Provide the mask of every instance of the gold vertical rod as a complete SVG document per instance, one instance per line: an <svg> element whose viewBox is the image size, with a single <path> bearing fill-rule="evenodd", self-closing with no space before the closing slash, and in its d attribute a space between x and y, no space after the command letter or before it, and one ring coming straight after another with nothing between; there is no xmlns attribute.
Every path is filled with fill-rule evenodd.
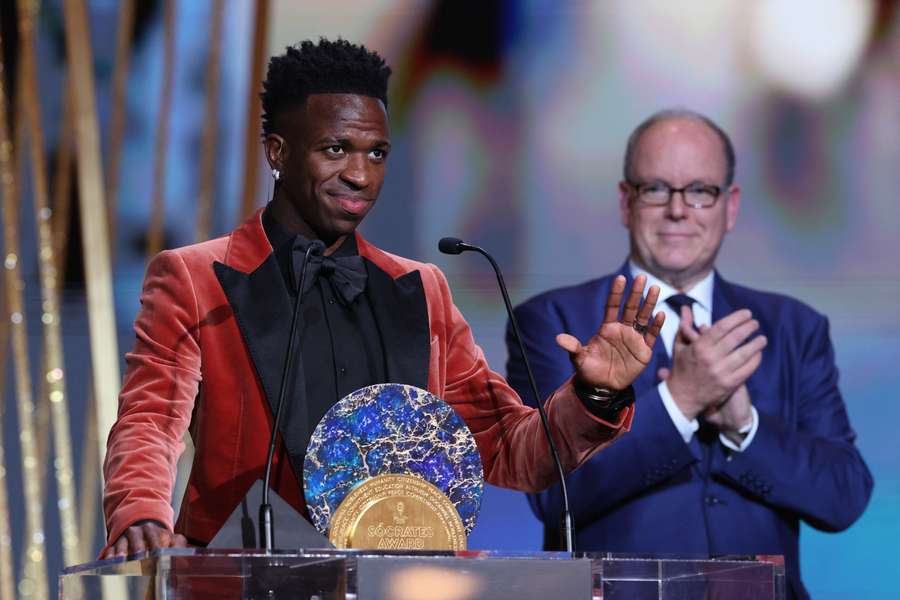
<svg viewBox="0 0 900 600"><path fill-rule="evenodd" d="M97 446L98 457L101 461L105 453L105 440L117 413L117 396L120 380L110 265L109 245L100 148L92 72L92 61L87 22L85 0L68 0L64 3L65 33L69 70L69 81L72 94L78 174L79 202L91 345L93 392L97 403L97 432L101 443Z"/></svg>
<svg viewBox="0 0 900 600"><path fill-rule="evenodd" d="M19 257L18 212L15 200L18 196L12 144L7 126L8 120L7 96L5 90L5 71L2 54L2 38L0 38L0 169L3 191L4 261L6 302L9 312L7 316L11 323L22 468L26 540L27 549L24 555L23 574L17 587L19 598L47 598L48 593L43 526L43 499L40 487L42 466L37 462L35 433L33 425L34 405L32 396L24 303L24 281L21 274Z"/></svg>
<svg viewBox="0 0 900 600"><path fill-rule="evenodd" d="M6 295L0 292L0 393L5 392L6 387L6 364L9 356L8 352L10 340L10 324L8 318L9 313L7 308ZM2 410L6 403L4 397L4 402L0 403L0 416L2 416ZM2 426L2 418L0 418L0 426Z"/></svg>
<svg viewBox="0 0 900 600"><path fill-rule="evenodd" d="M111 107L107 153L108 159L106 174L106 188L108 208L109 237L111 244L111 252L114 256L117 236L117 223L121 149L124 132L127 109L127 83L136 10L135 0L122 0L119 5L119 14L116 37L115 61L113 74Z"/></svg>
<svg viewBox="0 0 900 600"><path fill-rule="evenodd" d="M45 379L39 377L37 382L38 390L34 400L34 415L33 424L35 429L36 459L39 465L47 465L47 458L50 446L50 407L47 398L47 383ZM24 178L26 160L26 147L28 119L16 118L13 141L14 155L14 167L17 178ZM26 113L25 100L25 87L20 76L14 92L14 115L22 115ZM41 470L41 482L39 487L43 490L47 489L49 470L45 468ZM46 346L42 346L42 362L39 372L46 372L47 357ZM25 66L22 52L18 52L17 73L23 73ZM21 197L16 197L15 202L18 208L20 205ZM17 185L17 195L22 191Z"/></svg>
<svg viewBox="0 0 900 600"><path fill-rule="evenodd" d="M261 111L259 93L266 61L268 32L269 0L257 0L254 20L254 32L251 68L248 90L247 118L245 132L244 178L241 199L240 212L238 222L242 222L252 213L258 202L258 186L260 151L260 117Z"/></svg>
<svg viewBox="0 0 900 600"><path fill-rule="evenodd" d="M221 41L223 24L224 0L213 0L212 7L210 41L206 85L206 103L202 139L202 152L197 220L195 234L195 240L199 242L208 239L210 235L210 224L215 192L215 166L217 135L218 99L221 58Z"/></svg>
<svg viewBox="0 0 900 600"><path fill-rule="evenodd" d="M79 488L79 530L81 534L81 542L80 551L85 560L93 559L97 549L92 548L95 530L97 525L97 518L101 511L99 504L100 494L100 471L101 467L97 455L92 449L100 442L97 438L97 424L96 420L97 404L90 390L87 391L85 429L82 447L81 474Z"/></svg>
<svg viewBox="0 0 900 600"><path fill-rule="evenodd" d="M98 462L102 462L105 451L105 440L117 414L117 394L120 383L117 342L115 324L106 205L104 195L104 183L92 68L93 64L85 0L67 0L63 5L69 80L72 101L78 174L78 191L91 349L93 394L96 404L97 437L100 441L96 446ZM112 599L128 597L124 582L114 578L102 578L101 586L104 598Z"/></svg>
<svg viewBox="0 0 900 600"><path fill-rule="evenodd" d="M70 226L71 210L72 132L74 126L73 119L71 91L67 83L63 88L63 111L59 131L58 151L53 190L54 199L51 225L53 232L57 282L56 290L61 300L64 282L65 266L64 252L67 246ZM96 405L91 390L91 383L89 378L85 404L85 429L81 443L81 464L78 495L78 530L80 534L79 553L84 560L90 560L95 550L92 546L99 510L99 487L100 467L97 454L94 450L97 443Z"/></svg>
<svg viewBox="0 0 900 600"><path fill-rule="evenodd" d="M63 111L60 127L56 168L54 176L53 193L52 218L51 222L54 244L54 255L56 259L57 289L60 294L64 285L65 253L68 242L71 214L71 196L72 152L72 131L74 127L71 89L67 79L63 89Z"/></svg>
<svg viewBox="0 0 900 600"><path fill-rule="evenodd" d="M13 598L15 590L12 554L12 544L9 515L9 506L7 490L8 485L6 463L3 443L0 443L0 598ZM9 334L9 325L5 294L0 294L0 393L5 392L5 384L6 362L8 356ZM0 427L4 421L6 402L0 402Z"/></svg>
<svg viewBox="0 0 900 600"><path fill-rule="evenodd" d="M154 160L153 190L150 223L147 236L147 256L152 257L163 249L166 183L165 176L165 168L174 79L175 29L175 0L164 0L164 43L163 82L160 99Z"/></svg>
<svg viewBox="0 0 900 600"><path fill-rule="evenodd" d="M69 204L68 191L61 199L62 187L68 188L70 178L65 175L71 169L71 159L69 130L71 126L70 111L70 102L67 91L67 87L64 82L63 87L63 107L54 187L53 192L54 199L50 216L54 253L55 293L59 296L63 280L63 254L68 234ZM37 399L35 425L37 433L37 447L39 464L46 464L50 449L50 408L48 384L46 378L40 378L39 383L39 391ZM43 347L41 372L45 373L51 370L52 357L47 346ZM46 478L49 473L45 471L42 487L47 486ZM19 115L25 112L23 105L19 102ZM16 147L22 148L21 144L17 142ZM17 123L25 123L21 119ZM23 170L19 167L19 174Z"/></svg>
<svg viewBox="0 0 900 600"><path fill-rule="evenodd" d="M53 464L57 490L57 503L61 527L64 563L68 565L80 563L79 538L75 516L76 503L68 402L65 392L64 366L57 287L56 267L50 217L52 213L50 209L40 99L38 88L34 33L35 3L19 0L19 35L23 69L20 75L23 87L24 114L29 128L34 208L39 251L38 258L42 307L43 339L47 360L42 374L46 383L45 388L50 407L54 452Z"/></svg>
<svg viewBox="0 0 900 600"><path fill-rule="evenodd" d="M12 556L11 534L9 522L9 515L7 489L6 466L3 444L0 444L0 598L14 598L14 580ZM5 403L0 405L0 422L3 418ZM4 361L0 365L6 366Z"/></svg>
<svg viewBox="0 0 900 600"><path fill-rule="evenodd" d="M64 204L60 203L60 187L68 185L61 173L71 162L71 153L67 150L70 143L66 119L69 113L67 87L63 82L63 113L59 139L55 180L53 187L53 207L50 217L50 223L53 230L53 253L56 277L56 289L59 290L62 283L62 252L64 248L68 229L61 231L60 219L68 220L68 197ZM50 403L43 401L48 397L47 380L43 377L39 381L34 427L37 431L38 462L43 465L47 464L47 457L50 450ZM50 364L51 358L46 345L42 354L41 372L45 373L51 369ZM20 115L26 111L20 100L17 105ZM19 136L18 130L25 127L18 127L15 135ZM15 146L22 148L21 144L17 142ZM25 123L22 119L18 123ZM21 167L18 172L22 172Z"/></svg>

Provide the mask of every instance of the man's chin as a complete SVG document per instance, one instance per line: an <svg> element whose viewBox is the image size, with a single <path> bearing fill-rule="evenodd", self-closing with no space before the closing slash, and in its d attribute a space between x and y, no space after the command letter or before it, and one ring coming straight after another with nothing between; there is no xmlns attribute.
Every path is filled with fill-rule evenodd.
<svg viewBox="0 0 900 600"><path fill-rule="evenodd" d="M672 278L678 279L696 270L699 261L692 257L675 257L671 256L666 256L664 260L655 261L648 270L655 275L667 281Z"/></svg>

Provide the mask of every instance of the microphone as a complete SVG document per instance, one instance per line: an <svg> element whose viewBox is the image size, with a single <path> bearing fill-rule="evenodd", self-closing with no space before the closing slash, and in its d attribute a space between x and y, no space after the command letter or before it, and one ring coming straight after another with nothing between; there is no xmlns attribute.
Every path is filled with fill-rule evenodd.
<svg viewBox="0 0 900 600"><path fill-rule="evenodd" d="M490 254L480 247L468 244L457 238L446 237L439 240L438 248L442 253L456 255L466 251L473 251L482 255L489 261L495 272L512 328L523 358L531 387L549 445L550 450L559 475L563 504L563 518L566 547L566 551L570 554L574 552L573 537L573 525L569 505L565 476L558 450L552 436L549 422L525 349L500 268Z"/></svg>
<svg viewBox="0 0 900 600"><path fill-rule="evenodd" d="M455 255L461 254L464 251L478 251L487 256L490 261L491 259L483 250L477 247L467 244L458 238L448 237L444 237L439 240L438 247L441 252L446 254Z"/></svg>
<svg viewBox="0 0 900 600"><path fill-rule="evenodd" d="M291 322L287 349L269 444L262 489L262 500L259 510L259 531L261 547L270 553L274 547L274 531L273 512L269 500L269 486L277 435L288 385L294 362L296 331L302 298L305 278L310 256L322 254L326 245L320 240L313 240L306 249L303 260Z"/></svg>

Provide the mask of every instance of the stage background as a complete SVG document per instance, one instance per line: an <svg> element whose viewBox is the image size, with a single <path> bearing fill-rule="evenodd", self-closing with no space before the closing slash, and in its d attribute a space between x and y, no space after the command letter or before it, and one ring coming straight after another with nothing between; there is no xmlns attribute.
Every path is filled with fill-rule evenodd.
<svg viewBox="0 0 900 600"><path fill-rule="evenodd" d="M495 370L505 370L505 312L488 265L475 255L450 257L437 253L437 239L450 234L488 248L503 266L514 304L551 287L583 281L615 270L625 260L627 233L619 222L616 189L626 137L641 120L659 108L681 106L707 113L731 134L737 150L737 182L744 190L740 216L719 257L719 271L734 282L796 296L830 318L847 409L876 483L866 514L846 532L826 535L804 526L801 535L802 573L814 598L886 597L894 593L892 570L900 536L900 444L898 440L900 372L900 269L896 239L900 217L900 23L894 2L824 1L560 2L368 0L349 3L277 0L270 4L268 46L270 55L301 39L339 35L382 52L394 69L390 99L393 151L381 200L361 230L367 238L389 251L438 264L448 276L456 300ZM154 175L152 164L163 72L162 2L143 3L131 57L116 233L115 302L121 355L130 347L143 270ZM177 50L165 180L165 245L170 247L193 242L211 12L210 2L180 1L175 14ZM212 233L223 234L239 222L249 84L253 2L225 1ZM470 547L537 551L542 531L521 494L490 488ZM88 363L83 286L76 257L68 275L62 313L73 437L84 429ZM38 25L38 59L47 144L52 151L59 138L61 2L45 2ZM117 3L89 1L101 129L107 128ZM8 369L2 432L10 494L12 547L21 544L23 515L12 375ZM22 207L23 264L29 305L38 306L33 214ZM52 578L62 565L56 516L46 509L47 565ZM31 310L29 333L36 358L40 344L40 309ZM257 187L258 206L272 193L264 168ZM99 551L103 534L97 526L94 547Z"/></svg>

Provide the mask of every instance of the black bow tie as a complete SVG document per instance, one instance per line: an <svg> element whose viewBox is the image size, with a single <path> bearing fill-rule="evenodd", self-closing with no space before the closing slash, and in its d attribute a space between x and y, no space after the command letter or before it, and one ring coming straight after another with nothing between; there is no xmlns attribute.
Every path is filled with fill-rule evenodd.
<svg viewBox="0 0 900 600"><path fill-rule="evenodd" d="M357 255L351 256L330 256L312 255L309 259L305 277L303 294L307 293L315 283L318 277L325 277L330 284L336 296L345 304L349 304L366 289L367 273L363 258ZM299 237L294 245L292 253L295 282L295 290L298 286L305 252L309 242Z"/></svg>

